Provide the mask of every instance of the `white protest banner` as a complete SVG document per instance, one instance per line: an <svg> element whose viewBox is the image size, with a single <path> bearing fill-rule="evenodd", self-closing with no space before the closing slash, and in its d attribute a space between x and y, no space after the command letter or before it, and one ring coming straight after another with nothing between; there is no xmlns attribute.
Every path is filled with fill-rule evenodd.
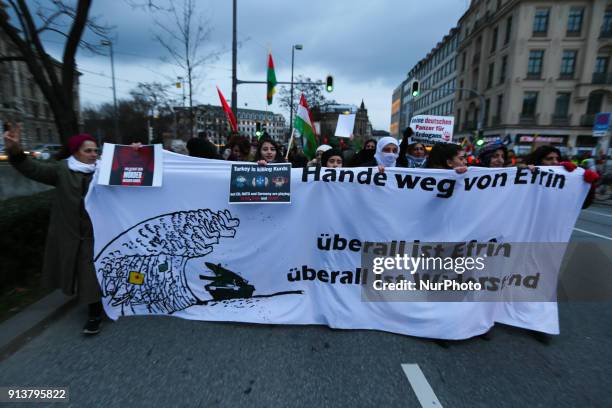
<svg viewBox="0 0 612 408"><path fill-rule="evenodd" d="M454 117L449 116L418 115L411 118L410 125L414 132L411 143L421 143L428 146L431 146L437 143L453 143Z"/></svg>
<svg viewBox="0 0 612 408"><path fill-rule="evenodd" d="M387 169L381 174L377 168L324 169L293 169L291 179L292 204L281 206L239 206L228 204L231 162L200 159L164 152L164 185L157 189L128 189L92 183L85 202L95 230L95 264L106 312L111 319L132 315L171 315L193 320L230 321L275 324L321 324L344 329L371 329L432 338L463 339L484 333L496 322L552 333L559 333L557 302L495 302L443 302L422 300L413 302L374 302L364 298L364 289L375 284L371 273L363 268L361 251L393 255L395 248L418 242L452 242L465 250L473 240L499 248L490 254L496 257L506 243L567 243L588 189L581 168L569 174L560 167L541 167L532 172L527 169L501 169L470 168L466 174L434 169ZM486 287L489 294L520 285L527 291L543 279L537 265L559 266L562 258L547 252L536 256L535 272L518 270Z"/></svg>
<svg viewBox="0 0 612 408"><path fill-rule="evenodd" d="M336 137L349 138L353 136L356 114L340 114L338 117L337 128L336 126L335 135Z"/></svg>

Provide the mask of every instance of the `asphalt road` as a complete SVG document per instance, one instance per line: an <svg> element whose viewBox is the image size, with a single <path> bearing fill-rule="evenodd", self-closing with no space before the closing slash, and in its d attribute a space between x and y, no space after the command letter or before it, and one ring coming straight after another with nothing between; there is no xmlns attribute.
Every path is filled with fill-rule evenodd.
<svg viewBox="0 0 612 408"><path fill-rule="evenodd" d="M0 385L70 387L70 403L55 405L82 407L311 407L343 406L358 407L421 407L415 391L424 396L429 390L413 378L409 382L401 364L417 364L440 405L451 407L612 407L610 375L612 368L612 301L594 302L566 302L560 304L561 333L548 345L537 342L528 332L501 325L496 326L489 341L478 338L454 343L445 349L432 341L380 332L334 330L319 326L275 326L248 324L197 322L168 317L132 317L106 323L100 335L89 338L79 335L86 312L81 306L72 310L0 364ZM571 242L596 242L604 256L612 257L612 207L594 206L582 213ZM588 266L592 256L572 251L569 262Z"/></svg>

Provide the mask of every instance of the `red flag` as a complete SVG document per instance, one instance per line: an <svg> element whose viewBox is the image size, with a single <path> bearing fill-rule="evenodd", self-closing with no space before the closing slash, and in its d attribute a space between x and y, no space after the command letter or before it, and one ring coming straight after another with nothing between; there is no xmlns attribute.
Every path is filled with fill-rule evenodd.
<svg viewBox="0 0 612 408"><path fill-rule="evenodd" d="M233 112L232 111L222 93L218 87L217 85L218 94L223 108L223 109L234 132L237 132L237 122Z"/></svg>

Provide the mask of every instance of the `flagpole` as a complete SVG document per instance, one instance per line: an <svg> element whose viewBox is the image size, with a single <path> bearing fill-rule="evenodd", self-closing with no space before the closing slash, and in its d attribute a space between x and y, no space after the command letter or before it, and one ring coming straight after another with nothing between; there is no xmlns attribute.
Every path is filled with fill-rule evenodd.
<svg viewBox="0 0 612 408"><path fill-rule="evenodd" d="M292 131L289 141L286 155L285 159L288 160L289 153L291 149L294 138L295 126L294 128L293 126Z"/></svg>

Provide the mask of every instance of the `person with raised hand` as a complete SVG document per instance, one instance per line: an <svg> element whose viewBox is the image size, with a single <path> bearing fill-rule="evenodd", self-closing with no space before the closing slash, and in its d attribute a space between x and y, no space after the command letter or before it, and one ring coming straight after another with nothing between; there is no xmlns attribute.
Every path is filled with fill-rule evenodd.
<svg viewBox="0 0 612 408"><path fill-rule="evenodd" d="M43 273L43 286L62 290L66 295L77 295L81 302L88 304L89 312L88 319L83 329L83 334L95 334L99 332L103 311L101 300L101 294L93 262L93 227L84 205L84 198L87 193L96 166L98 151L96 140L88 134L80 134L70 138L67 147L70 156L65 160L50 162L42 162L28 158L21 147L21 125L13 126L9 124L9 129L3 134L5 146L11 165L23 175L33 180L56 187L52 206L44 256Z"/></svg>

